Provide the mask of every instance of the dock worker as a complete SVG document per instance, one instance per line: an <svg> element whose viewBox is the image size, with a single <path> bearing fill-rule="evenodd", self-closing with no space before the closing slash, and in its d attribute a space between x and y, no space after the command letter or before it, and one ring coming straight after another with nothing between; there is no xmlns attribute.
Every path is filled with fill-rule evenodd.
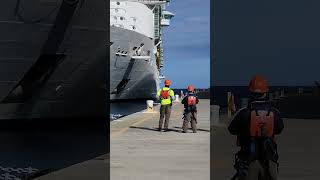
<svg viewBox="0 0 320 180"><path fill-rule="evenodd" d="M269 89L267 80L263 76L257 75L251 79L249 86L249 90L251 94L249 99L248 106L239 110L235 115L228 128L230 133L237 136L237 145L240 146L240 151L236 153L236 161L234 167L236 168L237 172L232 179L245 180L277 180L278 172L278 159L277 144L275 140L275 136L281 133L284 127L283 121L280 115L280 113L268 99L267 94Z"/></svg>
<svg viewBox="0 0 320 180"><path fill-rule="evenodd" d="M184 104L184 115L183 119L184 119L183 123L182 130L183 133L187 133L189 123L190 121L191 125L193 133L196 133L197 131L196 125L197 123L197 109L196 105L199 103L199 99L198 98L194 92L194 86L192 85L190 85L187 87L188 93L183 99L180 103Z"/></svg>
<svg viewBox="0 0 320 180"><path fill-rule="evenodd" d="M174 92L170 87L171 82L168 79L164 81L164 83L165 87L164 87L157 92L157 96L159 97L161 105L160 110L159 128L157 129L160 131L162 130L163 122L163 121L165 117L164 127L164 131L168 131L170 115L171 113L172 102L174 99Z"/></svg>

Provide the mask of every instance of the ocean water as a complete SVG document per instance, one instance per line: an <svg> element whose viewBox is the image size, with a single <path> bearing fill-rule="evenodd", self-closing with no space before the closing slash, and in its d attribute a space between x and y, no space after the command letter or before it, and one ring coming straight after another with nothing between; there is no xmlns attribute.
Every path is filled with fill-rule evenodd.
<svg viewBox="0 0 320 180"><path fill-rule="evenodd" d="M216 104L222 107L226 107L227 105L227 92L231 92L234 94L236 106L240 106L241 102L241 99L244 98L248 97L250 94L247 86L213 86L210 93L211 99L211 104ZM312 93L313 87L311 86L271 86L270 89L271 94L272 92L284 90L286 94L291 93L289 94L297 93L299 88L303 88L304 93Z"/></svg>
<svg viewBox="0 0 320 180"><path fill-rule="evenodd" d="M120 102L112 102L110 105L110 121L115 120L128 115L141 111L146 109L146 101L148 100L128 100L124 101L124 100ZM175 94L179 94L179 96L182 90L184 94L188 91L185 89L173 89ZM156 101L158 100L154 100L155 105L158 103L160 103Z"/></svg>
<svg viewBox="0 0 320 180"><path fill-rule="evenodd" d="M126 100L128 101L115 102L111 103L110 106L110 121L115 120L128 115L141 111L146 109L146 100Z"/></svg>

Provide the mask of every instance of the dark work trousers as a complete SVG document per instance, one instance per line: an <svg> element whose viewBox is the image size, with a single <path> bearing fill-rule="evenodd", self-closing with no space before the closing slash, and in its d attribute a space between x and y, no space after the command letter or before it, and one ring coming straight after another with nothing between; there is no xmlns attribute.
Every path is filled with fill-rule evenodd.
<svg viewBox="0 0 320 180"><path fill-rule="evenodd" d="M160 110L159 128L160 129L162 129L163 121L164 117L165 118L164 129L168 129L169 124L169 120L171 112L171 106L170 104L168 105L161 105Z"/></svg>
<svg viewBox="0 0 320 180"><path fill-rule="evenodd" d="M277 172L278 172L277 168L277 163L274 162L270 160L267 162L269 162L269 166L266 170L266 165L263 165L260 161L256 160L250 163L248 171L247 176L243 177L239 177L239 180L277 180ZM268 172L269 170L269 174L267 174Z"/></svg>
<svg viewBox="0 0 320 180"><path fill-rule="evenodd" d="M191 126L194 133L198 132L197 131L196 125L197 121L196 122L197 114L196 112L191 113L193 112L187 112L185 115L182 128L184 130L182 131L186 133L188 129L188 125L190 121L191 122Z"/></svg>

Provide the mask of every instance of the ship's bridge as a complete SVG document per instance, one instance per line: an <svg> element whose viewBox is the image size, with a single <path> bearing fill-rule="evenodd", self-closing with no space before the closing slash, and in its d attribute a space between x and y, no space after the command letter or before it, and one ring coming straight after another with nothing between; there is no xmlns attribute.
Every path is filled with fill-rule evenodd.
<svg viewBox="0 0 320 180"><path fill-rule="evenodd" d="M171 20L174 16L174 14L170 12L165 10L165 11L162 12L161 26L170 26L170 22Z"/></svg>
<svg viewBox="0 0 320 180"><path fill-rule="evenodd" d="M142 3L137 2L123 1L111 1L110 4L110 26L114 26L126 29L140 33L146 35L147 37L154 38L154 16L152 10L148 8L148 6Z"/></svg>

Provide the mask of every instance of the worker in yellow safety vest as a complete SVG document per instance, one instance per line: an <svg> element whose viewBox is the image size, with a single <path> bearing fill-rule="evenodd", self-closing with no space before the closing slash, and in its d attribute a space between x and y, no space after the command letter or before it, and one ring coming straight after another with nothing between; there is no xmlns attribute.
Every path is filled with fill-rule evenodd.
<svg viewBox="0 0 320 180"><path fill-rule="evenodd" d="M158 130L160 131L162 130L163 120L165 116L164 131L168 131L169 122L169 118L170 118L172 102L174 98L174 94L173 90L170 89L170 84L171 84L170 80L165 80L164 85L165 83L165 87L164 87L157 92L157 96L159 97L161 103L160 112L159 126Z"/></svg>

